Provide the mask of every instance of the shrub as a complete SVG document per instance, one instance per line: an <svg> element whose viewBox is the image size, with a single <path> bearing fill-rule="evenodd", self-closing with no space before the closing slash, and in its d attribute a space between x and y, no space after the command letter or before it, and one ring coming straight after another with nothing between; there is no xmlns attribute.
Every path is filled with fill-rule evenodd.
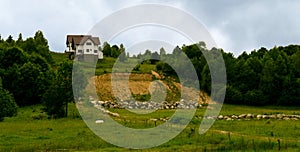
<svg viewBox="0 0 300 152"><path fill-rule="evenodd" d="M2 121L4 117L11 117L17 114L17 106L13 97L9 92L9 91L6 90L2 88L2 83L0 78L0 121Z"/></svg>

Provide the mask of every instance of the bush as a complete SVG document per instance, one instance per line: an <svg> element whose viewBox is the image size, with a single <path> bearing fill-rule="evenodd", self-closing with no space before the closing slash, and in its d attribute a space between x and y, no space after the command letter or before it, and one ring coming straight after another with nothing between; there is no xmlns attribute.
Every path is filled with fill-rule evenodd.
<svg viewBox="0 0 300 152"><path fill-rule="evenodd" d="M266 98L261 90L259 90L253 89L255 90L251 90L247 92L244 96L244 102L247 104L256 106L259 105L265 105L266 103Z"/></svg>
<svg viewBox="0 0 300 152"><path fill-rule="evenodd" d="M17 106L12 95L6 90L2 88L2 83L0 78L0 121L2 121L4 117L11 117L17 114Z"/></svg>
<svg viewBox="0 0 300 152"><path fill-rule="evenodd" d="M241 92L237 89L231 86L227 86L225 98L225 103L229 103L240 104L242 100L242 96Z"/></svg>

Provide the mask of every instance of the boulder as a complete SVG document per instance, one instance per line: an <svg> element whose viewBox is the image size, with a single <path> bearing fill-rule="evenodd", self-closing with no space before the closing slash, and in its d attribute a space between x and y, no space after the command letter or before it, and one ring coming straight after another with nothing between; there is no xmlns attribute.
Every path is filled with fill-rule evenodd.
<svg viewBox="0 0 300 152"><path fill-rule="evenodd" d="M290 120L290 118L288 117L284 117L283 120Z"/></svg>
<svg viewBox="0 0 300 152"><path fill-rule="evenodd" d="M232 121L234 119L230 118L225 119L228 121Z"/></svg>
<svg viewBox="0 0 300 152"><path fill-rule="evenodd" d="M238 116L234 115L232 115L231 118L234 119L238 119Z"/></svg>
<svg viewBox="0 0 300 152"><path fill-rule="evenodd" d="M244 118L246 117L246 114L242 114L237 117L241 118L239 119Z"/></svg>
<svg viewBox="0 0 300 152"><path fill-rule="evenodd" d="M247 114L246 117L247 119L252 118L253 118L253 115L251 114Z"/></svg>
<svg viewBox="0 0 300 152"><path fill-rule="evenodd" d="M262 117L262 115L257 115L256 117L257 119L261 119Z"/></svg>
<svg viewBox="0 0 300 152"><path fill-rule="evenodd" d="M270 117L267 115L262 115L263 120L264 119L268 119Z"/></svg>
<svg viewBox="0 0 300 152"><path fill-rule="evenodd" d="M95 123L104 123L104 120L96 120Z"/></svg>
<svg viewBox="0 0 300 152"><path fill-rule="evenodd" d="M219 115L218 118L219 119L223 119L225 117L223 115Z"/></svg>

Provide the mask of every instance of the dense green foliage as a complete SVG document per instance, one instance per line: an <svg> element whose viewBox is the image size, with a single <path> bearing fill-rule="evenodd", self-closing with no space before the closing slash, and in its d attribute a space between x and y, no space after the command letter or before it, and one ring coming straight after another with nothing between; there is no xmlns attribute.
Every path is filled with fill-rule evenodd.
<svg viewBox="0 0 300 152"><path fill-rule="evenodd" d="M44 104L46 113L58 117L66 116L68 103L74 101L72 89L72 71L73 65L71 61L66 62L67 58L63 58L61 55L50 52L47 40L44 37L42 31L37 31L32 39L31 36L24 41L21 33L16 41L10 36L5 40L0 39L0 77L3 81L3 89L1 89L1 104L4 107L1 117L8 116L15 114L14 106L16 101L18 106L25 106L37 104ZM4 104L11 107L10 111L6 110ZM54 59L51 57L53 56L57 57ZM59 61L56 60L58 55Z"/></svg>
<svg viewBox="0 0 300 152"><path fill-rule="evenodd" d="M207 92L211 92L211 82L210 71L206 60L203 54L214 54L215 51L219 51L222 53L226 68L227 78L227 89L225 101L227 103L241 104L258 105L264 105L268 104L277 105L300 105L300 52L300 46L296 45L291 45L284 47L275 47L269 50L262 48L258 50L255 50L248 54L244 52L236 58L232 53L226 53L221 49L212 48L211 50L206 49L205 45L202 41L201 43L182 47L183 48L175 48L172 54L166 54L170 57L177 54L182 50L190 59L194 66L198 76L201 89ZM161 62L157 64L157 69L164 73L166 75L176 75L173 69L167 64Z"/></svg>
<svg viewBox="0 0 300 152"><path fill-rule="evenodd" d="M2 81L0 77L0 121L3 121L4 116L5 117L9 117L13 116L17 114L17 106L12 95L6 90L2 88Z"/></svg>
<svg viewBox="0 0 300 152"><path fill-rule="evenodd" d="M125 49L122 43L120 46L120 47L116 45L110 46L110 44L106 42L104 42L103 48L102 52L103 50L103 55L107 57L119 58L119 60L123 62L123 61L127 60L126 59Z"/></svg>
<svg viewBox="0 0 300 152"><path fill-rule="evenodd" d="M12 93L16 102L19 106L23 106L41 103L41 99L43 94L47 89L51 83L53 75L53 71L50 65L52 62L52 60L48 46L47 41L43 36L42 32L38 31L33 38L29 38L24 41L23 42L21 33L17 41L14 41L11 36L5 41L0 39L0 60L2 61L0 64L0 76L3 81L3 88L7 90Z"/></svg>
<svg viewBox="0 0 300 152"><path fill-rule="evenodd" d="M62 117L67 115L67 113L68 103L74 101L73 97L72 86L72 63L68 62L64 62L59 65L56 76L51 85L43 96L43 99L45 107L45 111L46 111L48 115L52 115L56 117Z"/></svg>

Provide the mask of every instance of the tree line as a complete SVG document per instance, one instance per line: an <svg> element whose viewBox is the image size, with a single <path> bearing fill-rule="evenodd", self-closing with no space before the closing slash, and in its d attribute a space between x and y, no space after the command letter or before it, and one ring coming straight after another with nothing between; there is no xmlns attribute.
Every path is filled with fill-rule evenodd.
<svg viewBox="0 0 300 152"><path fill-rule="evenodd" d="M209 93L211 90L211 79L209 67L203 53L214 55L213 54L217 51L221 52L225 63L227 79L225 103L235 104L258 105L284 105L293 106L300 105L300 46L298 45L281 46L279 47L275 46L269 50L263 47L257 50L253 50L251 53L244 52L236 58L232 53L227 53L220 49L215 48L207 49L204 42L199 42L199 43L187 46L177 47L173 50L172 54L160 54L160 58L167 56L171 57L176 54L183 52L188 56L195 68L199 79L194 81L200 84L201 89ZM174 69L167 64L159 61L155 67L164 74L167 75L176 76ZM183 66L179 64L178 66Z"/></svg>
<svg viewBox="0 0 300 152"><path fill-rule="evenodd" d="M254 106L271 105L300 106L300 45L276 46L270 49L262 47L249 53L244 51L242 54L236 57L231 52L225 52L220 48L215 48L207 49L205 42L200 42L195 44L179 46L175 47L171 53L166 53L163 47L158 52L149 50L145 50L145 52L134 55L131 57L141 60L141 64L147 63L156 65L156 70L164 75L173 77L175 80L179 81L178 76L174 69L174 68L182 73L185 77L190 79L190 86L197 82L200 86L200 89L208 93L211 93L211 79L210 70L204 54L207 56L211 56L212 62L219 62L213 58L217 58L216 54L221 53L225 64L227 79L225 103L235 104L256 105ZM186 60L180 59L183 52L188 57L195 68L198 78L191 77L189 78L190 69L186 67ZM133 70L139 70L139 64ZM167 61L172 64L172 66L165 62Z"/></svg>
<svg viewBox="0 0 300 152"><path fill-rule="evenodd" d="M176 79L177 75L173 67L163 61L168 58L171 58L170 63L183 72L189 78L190 69L185 67L183 63L177 61L186 61L177 59L181 53L185 53L195 68L198 78L192 77L189 83L192 85L196 83L200 84L200 89L209 93L211 90L211 77L209 67L203 54L211 54L213 59L215 52L221 52L226 66L227 79L225 103L236 104L259 105L300 105L300 45L294 45L274 47L270 49L262 48L253 51L249 53L244 52L237 57L218 48L207 49L204 42L200 42L192 45L185 45L174 48L173 52L169 54L162 48L157 52L153 52L146 50L144 54L133 55L133 58L147 61L140 63L152 64L156 65L156 70L161 73L167 76L171 76ZM74 102L72 87L72 78L73 62L67 59L57 64L52 57L47 40L41 31L37 31L33 37L25 38L24 40L21 33L15 41L11 35L5 40L0 37L0 121L3 117L16 115L18 107L40 104L44 105L44 110L48 115L56 117L63 117L67 115L68 107L68 103ZM105 43L102 50L104 55L109 57L118 58L122 61L126 61L129 56L123 45L118 46ZM80 80L73 80L77 83L82 83L78 86L85 86L87 82Z"/></svg>

